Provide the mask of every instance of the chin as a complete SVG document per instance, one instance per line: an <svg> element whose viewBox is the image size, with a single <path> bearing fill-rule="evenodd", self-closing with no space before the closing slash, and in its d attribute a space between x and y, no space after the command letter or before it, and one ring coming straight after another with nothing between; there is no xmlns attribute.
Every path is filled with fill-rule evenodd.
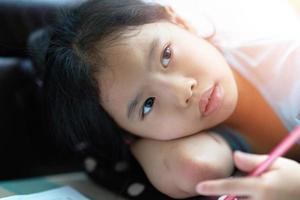
<svg viewBox="0 0 300 200"><path fill-rule="evenodd" d="M227 95L223 102L220 110L219 111L221 112L216 113L215 118L216 116L216 124L219 124L227 120L234 112L236 108L237 104L237 95L238 94L234 93L231 95ZM231 97L228 97L229 96Z"/></svg>
<svg viewBox="0 0 300 200"><path fill-rule="evenodd" d="M237 91L233 89L235 88L229 88L232 90L225 90L225 93L224 98L218 110L215 111L217 112L212 113L212 115L207 117L204 124L207 124L208 126L206 129L214 127L221 124L227 120L234 112L236 108L237 104Z"/></svg>

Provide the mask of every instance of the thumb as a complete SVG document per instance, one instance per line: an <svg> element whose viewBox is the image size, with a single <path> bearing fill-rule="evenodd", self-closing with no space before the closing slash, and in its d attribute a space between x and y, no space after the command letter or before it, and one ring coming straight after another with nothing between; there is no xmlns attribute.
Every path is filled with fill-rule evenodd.
<svg viewBox="0 0 300 200"><path fill-rule="evenodd" d="M236 167L242 171L246 172L250 172L251 171L268 157L265 155L259 155L246 153L238 151L237 150L234 154L234 160Z"/></svg>

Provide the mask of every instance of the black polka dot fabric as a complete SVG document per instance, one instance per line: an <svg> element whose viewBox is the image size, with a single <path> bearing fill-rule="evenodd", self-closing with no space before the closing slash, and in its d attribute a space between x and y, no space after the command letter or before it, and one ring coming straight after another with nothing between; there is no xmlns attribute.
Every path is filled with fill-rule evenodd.
<svg viewBox="0 0 300 200"><path fill-rule="evenodd" d="M84 166L87 173L89 174L90 178L100 185L105 187L111 191L128 199L139 200L170 200L174 199L163 194L154 188L151 184L147 179L143 171L133 157L127 161L121 160L111 164L104 163L100 161L94 156L86 156L84 160ZM212 198L203 197L199 196L200 197L187 198L190 200L207 200Z"/></svg>

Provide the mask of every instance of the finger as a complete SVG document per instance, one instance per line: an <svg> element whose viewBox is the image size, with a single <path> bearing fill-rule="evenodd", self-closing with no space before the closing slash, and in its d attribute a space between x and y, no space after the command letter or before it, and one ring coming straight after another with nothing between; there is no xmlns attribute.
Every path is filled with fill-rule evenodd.
<svg viewBox="0 0 300 200"><path fill-rule="evenodd" d="M253 177L248 177L250 178L231 178L215 180L200 182L196 187L196 192L202 195L215 195L232 194L238 196L250 196L255 193L259 184L259 180L257 178Z"/></svg>
<svg viewBox="0 0 300 200"><path fill-rule="evenodd" d="M253 198L251 197L239 197L238 200L253 200Z"/></svg>
<svg viewBox="0 0 300 200"><path fill-rule="evenodd" d="M237 150L234 154L234 161L237 168L243 171L247 172L252 171L252 170L266 159L267 159L267 156L265 155L259 155L246 153L238 151Z"/></svg>

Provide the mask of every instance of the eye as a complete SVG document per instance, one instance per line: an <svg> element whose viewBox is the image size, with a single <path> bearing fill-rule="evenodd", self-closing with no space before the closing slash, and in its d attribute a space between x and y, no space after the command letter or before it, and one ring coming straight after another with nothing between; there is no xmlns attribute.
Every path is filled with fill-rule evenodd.
<svg viewBox="0 0 300 200"><path fill-rule="evenodd" d="M148 114L150 113L153 107L155 100L155 98L153 97L148 98L146 101L145 101L143 106L141 116L142 114L142 119Z"/></svg>
<svg viewBox="0 0 300 200"><path fill-rule="evenodd" d="M170 45L168 45L163 51L161 59L161 64L164 65L162 66L166 68L168 65L170 61L172 55L172 51L170 47Z"/></svg>

